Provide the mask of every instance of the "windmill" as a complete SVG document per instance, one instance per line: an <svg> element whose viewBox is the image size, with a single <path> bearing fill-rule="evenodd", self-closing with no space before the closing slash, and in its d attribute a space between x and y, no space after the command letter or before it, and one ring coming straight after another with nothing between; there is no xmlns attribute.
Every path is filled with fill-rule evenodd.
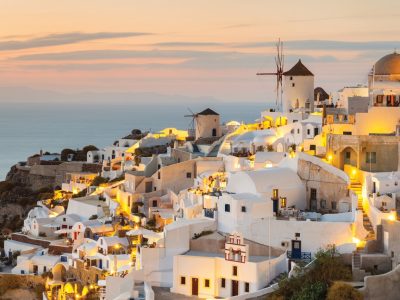
<svg viewBox="0 0 400 300"><path fill-rule="evenodd" d="M280 105L280 106L282 110L282 102L283 84L284 62L283 47L283 43L279 38L278 41L276 45L277 54L275 58L276 68L276 72L263 72L255 74L263 76L266 75L271 75L276 76L276 106Z"/></svg>
<svg viewBox="0 0 400 300"><path fill-rule="evenodd" d="M189 137L191 137L195 138L196 134L195 129L195 121L198 116L198 114L194 113L191 109L187 108L190 114L188 115L184 115L184 117L190 117L191 119L191 120L188 127L188 131Z"/></svg>

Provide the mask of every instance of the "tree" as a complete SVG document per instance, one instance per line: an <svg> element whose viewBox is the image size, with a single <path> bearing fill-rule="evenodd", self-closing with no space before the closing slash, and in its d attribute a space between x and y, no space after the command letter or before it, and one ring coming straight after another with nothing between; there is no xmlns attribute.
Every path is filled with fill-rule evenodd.
<svg viewBox="0 0 400 300"><path fill-rule="evenodd" d="M343 282L335 282L328 290L327 296L326 300L347 300L349 299L354 300L362 300L363 296L360 291L357 290L351 286Z"/></svg>
<svg viewBox="0 0 400 300"><path fill-rule="evenodd" d="M72 150L73 149L66 148L61 151L61 159L62 161L66 161L68 160L68 156L71 154L76 155L76 151Z"/></svg>

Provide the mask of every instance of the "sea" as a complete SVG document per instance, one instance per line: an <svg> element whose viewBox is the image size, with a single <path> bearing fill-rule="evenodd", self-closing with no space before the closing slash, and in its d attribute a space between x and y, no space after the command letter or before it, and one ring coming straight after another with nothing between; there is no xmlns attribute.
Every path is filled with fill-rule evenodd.
<svg viewBox="0 0 400 300"><path fill-rule="evenodd" d="M65 148L77 149L87 145L94 145L100 148L112 144L116 139L128 135L132 129L149 130L155 132L166 127L175 127L181 129L188 129L191 117L183 117L191 113L184 103L163 104L149 103L140 104L134 103L107 103L97 104L93 102L89 103L14 103L0 102L0 181L4 179L11 166L21 161L25 161L27 157L40 151L59 152ZM260 117L260 112L267 108L265 103L238 103L216 102L207 104L203 103L190 103L190 111L198 112L208 107L219 113L223 122L232 120L250 122Z"/></svg>

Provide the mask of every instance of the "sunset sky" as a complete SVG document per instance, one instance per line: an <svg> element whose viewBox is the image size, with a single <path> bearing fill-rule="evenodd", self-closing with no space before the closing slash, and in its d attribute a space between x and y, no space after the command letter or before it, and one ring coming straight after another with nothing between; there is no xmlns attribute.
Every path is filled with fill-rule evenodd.
<svg viewBox="0 0 400 300"><path fill-rule="evenodd" d="M261 71L273 71L275 50L273 46L279 37L284 41L285 69L289 68L299 57L314 74L316 83L332 93L343 86L366 82L366 75L376 60L400 47L400 28L392 25L400 23L400 1L353 1L278 1L256 0L149 0L144 1L126 0L43 0L39 1L15 0L2 0L0 12L0 90L9 87L25 87L63 92L151 92L163 94L202 97L213 97L226 101L264 101L274 94L274 78L258 78L255 73Z"/></svg>

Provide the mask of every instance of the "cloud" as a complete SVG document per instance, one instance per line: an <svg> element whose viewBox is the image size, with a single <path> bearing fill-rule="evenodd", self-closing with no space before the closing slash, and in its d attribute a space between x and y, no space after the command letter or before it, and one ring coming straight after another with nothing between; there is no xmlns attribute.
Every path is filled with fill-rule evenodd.
<svg viewBox="0 0 400 300"><path fill-rule="evenodd" d="M28 39L24 40L10 40L0 41L0 51L18 50L61 45L79 43L79 42L96 40L105 39L122 38L138 36L144 35L148 35L151 33L135 32L101 32L91 33L71 32L69 33L55 34L51 34L43 36Z"/></svg>
<svg viewBox="0 0 400 300"><path fill-rule="evenodd" d="M296 50L330 50L334 51L343 50L385 50L389 51L395 48L400 48L400 41L369 41L351 42L347 41L327 40L291 40L287 41L283 41L285 47ZM233 45L238 48L255 48L270 47L275 46L276 42L267 41L265 42L260 42L242 43Z"/></svg>
<svg viewBox="0 0 400 300"><path fill-rule="evenodd" d="M181 47L199 47L218 46L223 46L226 44L214 42L186 42L178 41L176 42L165 42L152 44L153 46L168 47L176 47L174 46Z"/></svg>

